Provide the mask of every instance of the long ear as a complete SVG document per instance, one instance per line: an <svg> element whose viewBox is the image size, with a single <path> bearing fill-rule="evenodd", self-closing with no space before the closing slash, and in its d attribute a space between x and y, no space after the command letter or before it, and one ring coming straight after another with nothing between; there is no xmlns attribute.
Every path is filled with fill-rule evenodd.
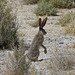
<svg viewBox="0 0 75 75"><path fill-rule="evenodd" d="M47 16L42 22L42 27L44 27L47 21Z"/></svg>
<svg viewBox="0 0 75 75"><path fill-rule="evenodd" d="M42 28L42 25L41 18L39 18L39 28Z"/></svg>

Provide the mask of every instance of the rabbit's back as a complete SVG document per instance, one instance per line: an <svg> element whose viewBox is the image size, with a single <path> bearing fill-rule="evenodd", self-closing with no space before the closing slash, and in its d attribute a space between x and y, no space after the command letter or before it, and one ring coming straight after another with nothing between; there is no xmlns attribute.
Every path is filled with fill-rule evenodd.
<svg viewBox="0 0 75 75"><path fill-rule="evenodd" d="M41 44L44 40L44 37L41 35L36 35L35 38L34 38L29 50L27 56L30 60L37 60L39 55L39 49L41 45Z"/></svg>

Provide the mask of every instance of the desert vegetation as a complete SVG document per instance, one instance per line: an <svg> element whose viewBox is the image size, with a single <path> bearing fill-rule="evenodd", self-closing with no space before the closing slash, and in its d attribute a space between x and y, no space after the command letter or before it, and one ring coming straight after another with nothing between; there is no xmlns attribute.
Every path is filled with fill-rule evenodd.
<svg viewBox="0 0 75 75"><path fill-rule="evenodd" d="M34 27L38 27L39 23L37 18L35 21L36 22L31 23L30 26Z"/></svg>
<svg viewBox="0 0 75 75"><path fill-rule="evenodd" d="M62 17L59 21L62 27L63 25L65 28L65 32L69 34L75 35L75 12L70 12L68 13Z"/></svg>
<svg viewBox="0 0 75 75"><path fill-rule="evenodd" d="M34 13L37 15L42 15L40 16L46 15L50 16L51 15L56 15L57 11L55 7L53 7L53 5L44 0L40 1L39 0L38 7L35 11Z"/></svg>
<svg viewBox="0 0 75 75"><path fill-rule="evenodd" d="M38 7L36 8L34 13L37 15L42 15L40 16L46 15L50 16L51 15L56 15L57 11L56 7L57 8L68 8L69 9L74 7L74 5L72 1L70 0L41 0L39 1L38 2Z"/></svg>
<svg viewBox="0 0 75 75"><path fill-rule="evenodd" d="M30 62L26 62L25 50L24 45L24 41L22 40L20 41L20 45L19 49L15 48L13 54L9 53L8 57L9 57L5 62L5 68L3 72L3 75L29 75L29 74L28 70L29 72Z"/></svg>
<svg viewBox="0 0 75 75"><path fill-rule="evenodd" d="M15 22L16 20L15 14L13 17L11 13L11 8L7 6L7 0L0 0L0 48L4 49L2 48L9 49L10 49L14 46L18 45L18 38L16 32L17 34L17 29L18 29Z"/></svg>
<svg viewBox="0 0 75 75"><path fill-rule="evenodd" d="M0 50L0 73L3 72L3 74L1 75L51 75L75 75L75 3L72 2L72 0L24 0L22 1L26 3L21 4L20 0L10 0L10 3L12 3L14 11L16 10L16 14L18 15L14 15L12 12L12 7L7 5L7 0L0 0ZM46 45L48 53L45 55L43 52L42 48L40 48L40 52L39 59L43 58L44 60L40 62L26 62L26 56L25 54L29 48L30 45L34 36L35 36L38 31L38 19L39 17L44 18L46 15L48 18L47 24L45 27L46 30L48 34L45 36L45 40L43 44ZM2 49L5 49L5 51L2 51ZM5 68L2 70L1 72L1 68ZM62 33L65 31L66 34ZM17 35L19 32L20 36ZM8 52L8 50L12 50ZM23 39L22 40L22 41L19 40ZM19 24L18 26L16 25ZM58 14L60 15L57 15ZM69 35L66 35L67 34ZM2 63L3 62L5 63Z"/></svg>
<svg viewBox="0 0 75 75"><path fill-rule="evenodd" d="M73 8L73 6L74 6L72 1L70 0L50 0L50 2L54 7L59 8L70 8L68 9Z"/></svg>
<svg viewBox="0 0 75 75"><path fill-rule="evenodd" d="M50 2L48 3L51 4L55 7L58 8L70 8L74 7L75 4L73 3L75 3L74 0L22 0L28 4L35 4L39 2L40 1Z"/></svg>

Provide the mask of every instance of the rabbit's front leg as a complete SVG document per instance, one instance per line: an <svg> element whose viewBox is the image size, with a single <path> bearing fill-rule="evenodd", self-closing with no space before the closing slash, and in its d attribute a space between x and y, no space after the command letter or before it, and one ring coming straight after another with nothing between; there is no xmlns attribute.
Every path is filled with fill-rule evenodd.
<svg viewBox="0 0 75 75"><path fill-rule="evenodd" d="M41 45L44 49L44 53L46 54L47 52L46 48L42 43Z"/></svg>

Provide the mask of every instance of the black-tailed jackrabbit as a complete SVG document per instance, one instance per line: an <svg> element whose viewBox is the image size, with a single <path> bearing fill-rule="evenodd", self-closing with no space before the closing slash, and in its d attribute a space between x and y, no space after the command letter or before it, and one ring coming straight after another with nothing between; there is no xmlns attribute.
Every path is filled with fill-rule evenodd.
<svg viewBox="0 0 75 75"><path fill-rule="evenodd" d="M44 39L44 35L46 35L46 31L42 28L45 26L47 20L47 16L42 22L40 17L39 20L39 31L35 37L34 38L29 50L27 54L27 58L28 56L29 60L34 61L38 61L39 53L39 48L42 47L44 48L44 52L46 55L47 51L46 48L43 44Z"/></svg>

